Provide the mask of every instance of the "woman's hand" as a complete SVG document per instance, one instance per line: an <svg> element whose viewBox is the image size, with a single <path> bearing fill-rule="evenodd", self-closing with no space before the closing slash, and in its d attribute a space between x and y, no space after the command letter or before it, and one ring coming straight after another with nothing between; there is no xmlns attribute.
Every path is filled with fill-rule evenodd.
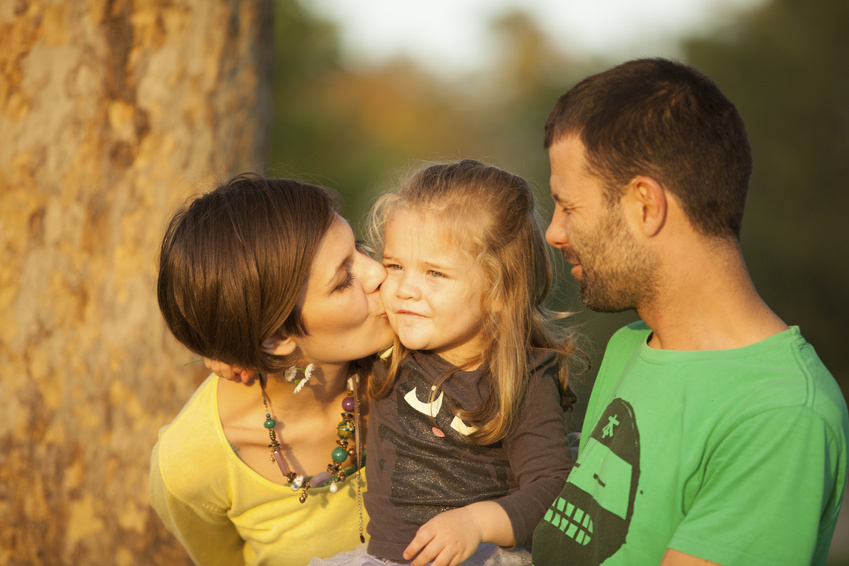
<svg viewBox="0 0 849 566"><path fill-rule="evenodd" d="M242 368L238 366L232 366L217 360L204 358L204 364L207 368L218 376L227 380L236 382L240 381L246 384L251 383L256 375L253 371Z"/></svg>
<svg viewBox="0 0 849 566"><path fill-rule="evenodd" d="M431 562L436 566L457 566L473 555L482 542L488 542L503 546L513 546L512 524L503 508L495 502L485 501L441 513L420 527L416 535L403 554L404 558L409 560L415 557L411 566L424 566Z"/></svg>

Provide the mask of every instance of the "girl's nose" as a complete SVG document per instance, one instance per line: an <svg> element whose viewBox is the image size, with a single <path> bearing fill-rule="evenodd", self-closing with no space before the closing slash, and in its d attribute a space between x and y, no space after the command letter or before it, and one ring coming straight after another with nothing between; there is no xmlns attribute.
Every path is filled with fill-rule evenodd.
<svg viewBox="0 0 849 566"><path fill-rule="evenodd" d="M400 276L396 290L396 296L401 299L408 299L417 300L421 298L420 289L413 279L406 273L404 273Z"/></svg>

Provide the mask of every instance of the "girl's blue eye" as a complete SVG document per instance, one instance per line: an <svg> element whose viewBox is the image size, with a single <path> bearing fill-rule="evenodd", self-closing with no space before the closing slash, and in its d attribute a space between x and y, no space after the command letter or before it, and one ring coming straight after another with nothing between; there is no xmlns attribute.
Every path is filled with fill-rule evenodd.
<svg viewBox="0 0 849 566"><path fill-rule="evenodd" d="M402 269L403 268L399 265L395 264L384 264L384 267L388 270L397 271Z"/></svg>
<svg viewBox="0 0 849 566"><path fill-rule="evenodd" d="M441 272L433 270L431 270L430 273L433 277L440 277L438 278L444 277L444 274Z"/></svg>

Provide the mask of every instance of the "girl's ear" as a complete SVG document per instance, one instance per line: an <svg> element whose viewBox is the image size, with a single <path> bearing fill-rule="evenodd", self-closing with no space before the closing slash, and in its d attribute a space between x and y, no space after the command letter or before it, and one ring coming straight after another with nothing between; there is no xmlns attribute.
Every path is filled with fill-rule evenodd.
<svg viewBox="0 0 849 566"><path fill-rule="evenodd" d="M285 356L291 355L294 351L296 347L296 342L289 337L284 337L274 333L273 335L264 340L260 348L266 353L274 355Z"/></svg>

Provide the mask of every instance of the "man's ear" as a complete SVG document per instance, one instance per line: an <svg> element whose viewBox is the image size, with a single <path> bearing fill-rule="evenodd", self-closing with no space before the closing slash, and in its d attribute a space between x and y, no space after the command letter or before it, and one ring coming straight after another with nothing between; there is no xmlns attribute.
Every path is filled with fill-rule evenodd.
<svg viewBox="0 0 849 566"><path fill-rule="evenodd" d="M262 342L261 349L266 353L281 356L287 356L293 353L297 346L294 340L290 337L284 337L278 334L274 334L266 339Z"/></svg>
<svg viewBox="0 0 849 566"><path fill-rule="evenodd" d="M632 199L632 203L637 209L639 214L638 218L639 228L646 237L652 237L658 234L665 224L668 211L668 203L666 191L661 184L652 177L644 176L636 176L629 184L629 195Z"/></svg>

